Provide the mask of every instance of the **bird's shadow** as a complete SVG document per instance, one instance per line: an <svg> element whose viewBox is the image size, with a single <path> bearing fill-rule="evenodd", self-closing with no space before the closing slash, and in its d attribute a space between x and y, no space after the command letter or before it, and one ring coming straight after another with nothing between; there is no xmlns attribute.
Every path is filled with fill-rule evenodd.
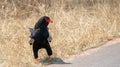
<svg viewBox="0 0 120 67"><path fill-rule="evenodd" d="M70 64L72 63L65 62L60 58L56 57L52 57L52 60L50 61L47 60L47 58L41 59L40 62L41 63L44 65L48 65L55 64Z"/></svg>

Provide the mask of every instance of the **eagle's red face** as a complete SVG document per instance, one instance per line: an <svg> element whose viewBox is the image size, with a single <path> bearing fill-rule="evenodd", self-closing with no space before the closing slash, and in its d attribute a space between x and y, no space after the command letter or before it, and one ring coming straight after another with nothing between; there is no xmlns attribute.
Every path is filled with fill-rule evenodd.
<svg viewBox="0 0 120 67"><path fill-rule="evenodd" d="M50 21L51 23L51 19L49 18L45 18L45 21L49 23Z"/></svg>

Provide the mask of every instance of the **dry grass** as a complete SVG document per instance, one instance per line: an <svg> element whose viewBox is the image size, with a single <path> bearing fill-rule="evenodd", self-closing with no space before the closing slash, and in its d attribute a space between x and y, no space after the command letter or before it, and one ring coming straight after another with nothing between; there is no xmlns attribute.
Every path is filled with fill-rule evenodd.
<svg viewBox="0 0 120 67"><path fill-rule="evenodd" d="M8 0L3 1L0 1L0 28L0 66L3 67L32 67L34 66L33 59L32 49L28 42L29 30L28 32L29 27L33 27L34 25L38 20L41 16L46 15L51 16L54 22L49 25L49 27L53 37L53 41L50 43L52 47L53 51L53 55L54 57L58 57L64 59L68 58L72 55L80 53L81 51L89 48L95 46L99 45L99 43L104 41L114 36L120 36L120 1L114 0L108 0L104 1L96 0L86 0L84 1L80 0L80 3L78 3L79 0L74 1L74 5L71 5L71 0L69 2L65 2L62 0L59 3L59 0L55 2L54 0L51 0L51 3L47 2L50 5L45 5L46 3L45 1L38 3L37 0L33 0L33 2L31 2L25 3L28 1L19 1L19 5L17 1L17 0ZM43 58L47 55L45 51L46 50L40 50L39 53L40 59ZM49 6L51 5L54 5L50 7Z"/></svg>

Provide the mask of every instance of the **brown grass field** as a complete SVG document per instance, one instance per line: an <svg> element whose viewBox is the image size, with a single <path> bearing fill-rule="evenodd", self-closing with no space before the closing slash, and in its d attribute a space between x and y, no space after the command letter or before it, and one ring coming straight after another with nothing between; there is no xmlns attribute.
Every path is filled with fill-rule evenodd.
<svg viewBox="0 0 120 67"><path fill-rule="evenodd" d="M100 45L100 43L108 40L114 37L119 37L120 35L120 0L0 0L0 67L34 67L33 55L32 50L32 46L29 45L28 40L30 33L29 34L29 29L30 27L34 27L34 25L38 20L38 19L44 15L50 16L54 22L49 24L49 26L53 39L51 43L50 43L52 47L53 53L53 57L57 57L62 59L66 59L70 58L70 56L74 55L79 54L84 50ZM48 56L47 55L45 50L42 48L39 52L39 59L43 59ZM40 66L44 66L42 63Z"/></svg>

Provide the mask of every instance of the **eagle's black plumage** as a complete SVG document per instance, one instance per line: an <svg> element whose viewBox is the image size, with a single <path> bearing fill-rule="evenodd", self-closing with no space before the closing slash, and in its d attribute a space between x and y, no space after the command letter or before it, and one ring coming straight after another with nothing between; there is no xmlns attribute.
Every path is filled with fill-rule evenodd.
<svg viewBox="0 0 120 67"><path fill-rule="evenodd" d="M33 51L35 60L37 57L38 59L38 50L42 48L45 48L49 57L50 56L52 55L52 51L49 43L47 39L49 36L48 27L47 27L49 23L50 22L46 22L45 19L50 17L46 16L43 16L43 17L39 19L39 20L35 25L33 33L31 33L31 38L35 40L33 44Z"/></svg>

